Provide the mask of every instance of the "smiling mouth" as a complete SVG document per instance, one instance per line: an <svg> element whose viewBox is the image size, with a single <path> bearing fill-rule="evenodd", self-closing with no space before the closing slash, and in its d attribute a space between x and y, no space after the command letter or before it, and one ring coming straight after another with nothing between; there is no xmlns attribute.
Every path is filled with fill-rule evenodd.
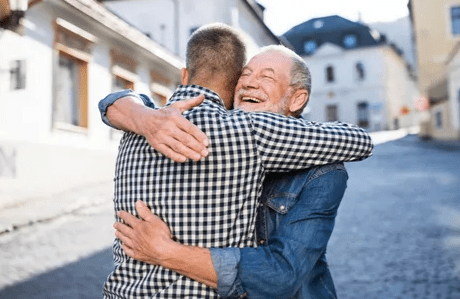
<svg viewBox="0 0 460 299"><path fill-rule="evenodd" d="M242 97L242 101L244 102L257 103L261 103L262 101L256 98L250 97Z"/></svg>

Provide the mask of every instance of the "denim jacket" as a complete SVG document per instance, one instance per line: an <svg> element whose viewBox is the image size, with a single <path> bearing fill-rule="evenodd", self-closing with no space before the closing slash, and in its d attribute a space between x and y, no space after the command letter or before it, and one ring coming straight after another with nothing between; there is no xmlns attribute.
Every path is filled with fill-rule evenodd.
<svg viewBox="0 0 460 299"><path fill-rule="evenodd" d="M110 122L107 116L107 111L108 107L112 105L115 101L121 98L129 96L135 97L139 99L143 102L145 106L152 108L156 108L154 103L147 95L143 94L138 94L134 92L130 89L124 89L126 90L121 90L110 94L103 99L99 101L98 105L99 113L100 111L102 121L107 125L115 129L116 129Z"/></svg>
<svg viewBox="0 0 460 299"><path fill-rule="evenodd" d="M344 193L348 176L343 163L315 167L307 170L288 173L270 173L265 180L261 204L259 208L257 225L259 248L228 248L224 249L212 248L211 253L218 276L218 292L224 298L336 298L335 289L325 256L327 244L333 229L338 208Z"/></svg>

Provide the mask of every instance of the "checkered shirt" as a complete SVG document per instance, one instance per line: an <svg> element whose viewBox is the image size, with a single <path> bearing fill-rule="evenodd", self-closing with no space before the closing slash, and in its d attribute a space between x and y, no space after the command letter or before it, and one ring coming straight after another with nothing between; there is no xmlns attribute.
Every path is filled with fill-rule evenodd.
<svg viewBox="0 0 460 299"><path fill-rule="evenodd" d="M124 210L136 215L135 204L136 200L143 200L153 212L166 222L177 241L184 244L205 247L242 247L255 246L255 230L256 208L261 191L262 183L266 172L282 172L342 161L361 160L371 155L373 145L368 134L356 126L338 123L320 124L270 113L249 113L239 110L227 111L217 94L200 86L189 85L178 88L167 104L204 94L206 98L203 104L184 113L185 117L199 127L210 139L209 156L201 162L188 161L184 163L177 163L167 158L149 146L144 137L131 133L125 133L121 141L116 164L114 205L116 211ZM150 265L130 258L122 251L120 239L115 239L113 248L115 267L104 286L104 298L218 298L217 292L205 285L163 267Z"/></svg>

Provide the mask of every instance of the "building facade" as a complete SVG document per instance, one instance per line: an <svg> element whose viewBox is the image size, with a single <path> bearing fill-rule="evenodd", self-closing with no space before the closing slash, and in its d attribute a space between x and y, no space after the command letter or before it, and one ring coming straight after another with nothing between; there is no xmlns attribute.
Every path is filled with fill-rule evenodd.
<svg viewBox="0 0 460 299"><path fill-rule="evenodd" d="M421 134L426 137L441 139L460 139L458 108L458 95L456 79L458 78L455 70L456 66L456 46L460 39L460 0L410 0L408 5L412 24L413 39L415 43L420 92L428 103L421 129Z"/></svg>
<svg viewBox="0 0 460 299"><path fill-rule="evenodd" d="M215 22L225 23L239 29L246 40L248 47L248 57L253 56L260 47L273 44L279 44L283 42L269 30L263 20L263 14L264 8L254 0L195 0L191 1L171 0L102 0L101 2L108 8L135 26L174 53L184 59L187 40L194 30L203 25Z"/></svg>
<svg viewBox="0 0 460 299"><path fill-rule="evenodd" d="M141 93L150 94L159 104L168 98L180 80L180 69L183 65L182 60L110 12L94 0L50 0L46 1L31 1L22 19L14 28L2 22L4 27L0 32L0 205L23 201L90 185L99 182L111 182L113 177L117 146L121 133L102 124L97 106L98 102L110 92L123 88L131 88ZM3 14L8 18L8 8L1 1Z"/></svg>
<svg viewBox="0 0 460 299"><path fill-rule="evenodd" d="M312 89L310 101L304 113L307 118L318 122L333 121L341 121L358 125L370 131L377 131L410 127L416 125L418 116L414 108L414 103L418 96L415 79L407 64L396 47L388 43L386 37L371 29L365 25L347 20L338 16L331 16L313 19L294 27L283 35L294 46L295 50L306 62L312 74Z"/></svg>

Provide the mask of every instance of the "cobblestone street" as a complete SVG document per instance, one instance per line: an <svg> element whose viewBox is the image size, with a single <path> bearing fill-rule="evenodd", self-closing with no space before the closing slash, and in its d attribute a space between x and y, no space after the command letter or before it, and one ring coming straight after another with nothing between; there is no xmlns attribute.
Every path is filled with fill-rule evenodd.
<svg viewBox="0 0 460 299"><path fill-rule="evenodd" d="M387 299L407 298L434 299L460 299L460 144L422 141L415 136L409 136L399 140L377 145L372 158L362 162L346 164L349 174L348 188L339 211L335 229L328 248L328 259L339 299L366 299L370 298ZM111 199L107 197L107 202L80 209L66 215L0 234L0 299L39 298L101 298L102 284L112 267L111 248L114 232L112 228L113 215Z"/></svg>
<svg viewBox="0 0 460 299"><path fill-rule="evenodd" d="M379 298L383 299L412 298L428 299L435 298L451 299L460 298L460 146L431 142L422 142L416 137L410 136L403 139L375 146L374 157L360 163L346 163L350 178L347 191L340 207L335 229L329 244L328 259L335 282L339 298Z"/></svg>

